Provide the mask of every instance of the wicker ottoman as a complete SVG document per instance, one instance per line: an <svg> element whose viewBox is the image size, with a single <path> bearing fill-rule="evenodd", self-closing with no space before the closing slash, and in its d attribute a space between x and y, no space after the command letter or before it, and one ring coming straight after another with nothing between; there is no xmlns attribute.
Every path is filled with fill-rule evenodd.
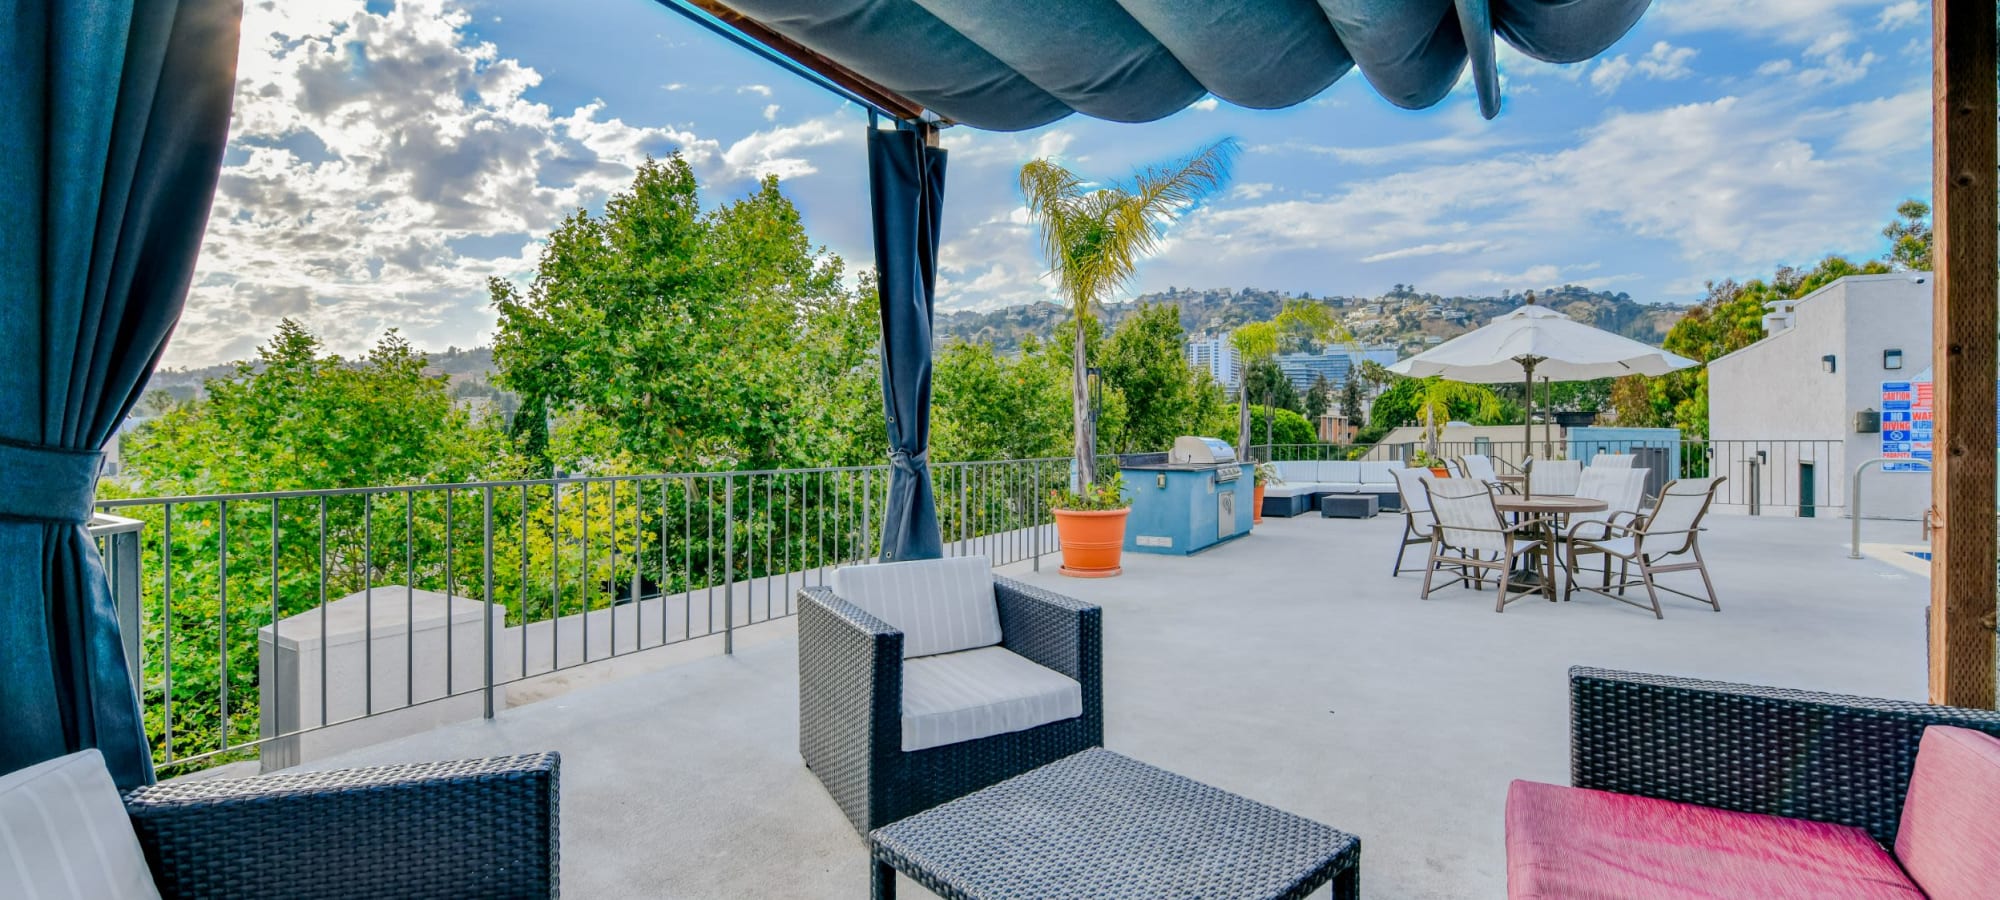
<svg viewBox="0 0 2000 900"><path fill-rule="evenodd" d="M1358 898L1359 838L1099 748L1087 750L871 832L874 898L893 900L898 870L947 900L1005 897L1042 898L1143 898L1176 897L1302 898L1331 881L1335 898Z"/></svg>
<svg viewBox="0 0 2000 900"><path fill-rule="evenodd" d="M1378 514L1378 498L1372 494L1329 494L1323 496L1320 502L1321 516L1327 518L1372 518Z"/></svg>

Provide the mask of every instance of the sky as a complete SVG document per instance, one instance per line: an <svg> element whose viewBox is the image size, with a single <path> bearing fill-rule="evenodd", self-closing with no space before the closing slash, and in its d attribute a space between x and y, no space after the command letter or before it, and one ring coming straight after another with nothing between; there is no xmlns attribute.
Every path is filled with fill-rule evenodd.
<svg viewBox="0 0 2000 900"><path fill-rule="evenodd" d="M1919 0L1657 0L1635 28L1596 60L1562 67L1499 46L1505 107L1495 121L1480 118L1469 78L1431 110L1395 109L1352 72L1307 103L1282 111L1248 111L1208 98L1164 121L1134 126L1072 116L1026 133L945 129L950 156L937 303L941 309L990 308L1054 298L1014 180L1022 162L1049 155L1090 178L1110 180L1231 136L1243 145L1228 189L1174 223L1159 255L1143 264L1127 295L1179 286L1375 296L1400 283L1443 294L1494 294L1568 284L1625 292L1644 302L1694 302L1709 279L1757 277L1834 253L1869 259L1887 251L1879 232L1900 199L1930 195L1929 7ZM246 4L232 132L193 288L164 365L200 366L249 357L286 316L303 322L339 354L358 354L393 328L425 350L488 343L495 320L485 292L488 277L528 282L543 236L578 208L597 213L646 157L680 152L694 167L709 206L745 195L762 175L777 173L814 239L858 269L871 265L863 110L645 0L253 0Z"/></svg>

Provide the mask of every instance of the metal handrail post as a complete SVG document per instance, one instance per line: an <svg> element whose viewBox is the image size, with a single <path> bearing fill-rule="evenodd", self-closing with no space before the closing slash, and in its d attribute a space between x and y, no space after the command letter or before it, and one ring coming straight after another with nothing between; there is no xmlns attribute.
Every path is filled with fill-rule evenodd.
<svg viewBox="0 0 2000 900"><path fill-rule="evenodd" d="M494 543L493 538L494 522L493 515L494 489L489 486L483 490L483 553L482 570L484 611L483 624L483 716L491 720L495 714L494 690L495 686L495 654L493 627L494 583Z"/></svg>
<svg viewBox="0 0 2000 900"><path fill-rule="evenodd" d="M1852 478L1851 495L1851 534L1850 559L1862 559L1863 555L1860 551L1860 524L1862 516L1862 474L1871 466L1877 467L1891 462L1921 465L1928 471L1931 465L1924 460L1875 458L1862 462L1856 466Z"/></svg>
<svg viewBox="0 0 2000 900"><path fill-rule="evenodd" d="M734 473L725 475L725 609L724 654L733 654L733 598L734 576L734 546L735 526L733 514Z"/></svg>

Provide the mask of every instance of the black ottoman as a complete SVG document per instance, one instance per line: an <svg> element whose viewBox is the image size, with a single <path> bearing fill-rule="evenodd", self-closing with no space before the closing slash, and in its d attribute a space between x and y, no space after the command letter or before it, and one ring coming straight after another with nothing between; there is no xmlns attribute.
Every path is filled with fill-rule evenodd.
<svg viewBox="0 0 2000 900"><path fill-rule="evenodd" d="M1322 518L1372 518L1378 514L1378 497L1373 494L1330 494L1323 496L1320 506Z"/></svg>

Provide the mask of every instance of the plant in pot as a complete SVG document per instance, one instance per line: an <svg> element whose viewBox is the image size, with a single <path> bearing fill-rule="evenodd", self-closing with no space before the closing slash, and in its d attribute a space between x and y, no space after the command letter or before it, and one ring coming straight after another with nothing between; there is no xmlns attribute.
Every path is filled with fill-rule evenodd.
<svg viewBox="0 0 2000 900"><path fill-rule="evenodd" d="M1428 468L1436 477L1449 477L1449 470L1444 461L1425 450L1417 449L1410 458L1410 468Z"/></svg>
<svg viewBox="0 0 2000 900"><path fill-rule="evenodd" d="M1254 468L1253 524L1262 522L1263 516L1261 511L1265 495L1267 484L1282 484L1283 480L1279 475L1275 464L1270 462L1258 462Z"/></svg>
<svg viewBox="0 0 2000 900"><path fill-rule="evenodd" d="M1120 574L1123 539L1129 505L1123 497L1122 475L1114 471L1101 481L1085 484L1081 490L1062 488L1052 490L1050 500L1063 556L1061 574L1077 577L1108 577Z"/></svg>
<svg viewBox="0 0 2000 900"><path fill-rule="evenodd" d="M1122 182L1096 182L1077 175L1050 158L1033 160L1020 169L1019 183L1030 219L1039 227L1043 253L1072 312L1072 405L1075 472L1069 490L1056 492L1055 507L1067 574L1116 575L1116 554L1122 550L1125 513L1119 478L1099 479L1093 404L1089 383L1088 322L1096 306L1130 281L1140 259L1159 248L1166 226L1224 184L1238 144L1225 138L1180 161L1141 170ZM1071 535L1086 518L1117 532L1109 540L1110 566L1077 564L1078 554L1100 561L1105 537L1077 538L1091 546L1071 546Z"/></svg>

